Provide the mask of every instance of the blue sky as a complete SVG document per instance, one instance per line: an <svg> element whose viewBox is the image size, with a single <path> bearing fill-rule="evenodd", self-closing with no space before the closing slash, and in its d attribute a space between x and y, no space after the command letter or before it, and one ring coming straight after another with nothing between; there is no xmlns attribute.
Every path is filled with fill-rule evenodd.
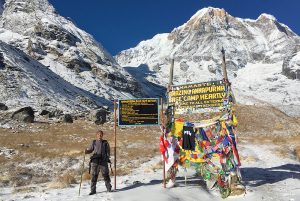
<svg viewBox="0 0 300 201"><path fill-rule="evenodd" d="M186 22L190 17L203 7L214 7L223 8L231 15L237 17L255 19L262 13L266 13L274 15L278 21L287 25L296 33L300 36L300 0L87 0L83 1L75 0L49 0L61 16L69 17L82 29L93 35L97 41L101 42L106 49L113 55L125 49L136 46L141 41L151 38L156 34L170 32L174 28L179 26Z"/></svg>

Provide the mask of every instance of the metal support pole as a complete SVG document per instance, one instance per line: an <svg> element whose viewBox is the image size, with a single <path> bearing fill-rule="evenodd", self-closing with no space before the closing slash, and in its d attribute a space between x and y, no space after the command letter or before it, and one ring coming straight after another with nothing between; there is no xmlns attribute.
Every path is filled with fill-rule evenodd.
<svg viewBox="0 0 300 201"><path fill-rule="evenodd" d="M117 111L117 104L115 99L114 102L114 191L116 191L116 173L117 175L116 168L116 160L117 162L116 158L117 154L116 153L117 141L116 136L117 130L116 132L117 124L117 113L116 115Z"/></svg>

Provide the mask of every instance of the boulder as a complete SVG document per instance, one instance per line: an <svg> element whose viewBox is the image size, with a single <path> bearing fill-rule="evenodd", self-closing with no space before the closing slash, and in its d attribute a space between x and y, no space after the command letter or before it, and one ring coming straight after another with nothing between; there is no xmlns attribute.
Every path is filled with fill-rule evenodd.
<svg viewBox="0 0 300 201"><path fill-rule="evenodd" d="M6 65L4 62L4 58L3 53L0 53L0 69L4 69Z"/></svg>
<svg viewBox="0 0 300 201"><path fill-rule="evenodd" d="M65 114L63 117L63 122L66 123L73 123L73 119L71 115L69 114Z"/></svg>
<svg viewBox="0 0 300 201"><path fill-rule="evenodd" d="M8 110L8 108L5 104L1 103L0 104L0 110Z"/></svg>
<svg viewBox="0 0 300 201"><path fill-rule="evenodd" d="M22 108L16 111L12 114L12 119L14 119L22 122L29 123L33 123L34 121L34 110L30 107L26 107Z"/></svg>
<svg viewBox="0 0 300 201"><path fill-rule="evenodd" d="M42 116L44 116L50 114L50 112L46 110L42 110L40 114Z"/></svg>
<svg viewBox="0 0 300 201"><path fill-rule="evenodd" d="M106 122L107 115L108 111L103 108L99 109L93 110L91 110L89 117L90 120L94 122L94 123L98 125L103 124Z"/></svg>

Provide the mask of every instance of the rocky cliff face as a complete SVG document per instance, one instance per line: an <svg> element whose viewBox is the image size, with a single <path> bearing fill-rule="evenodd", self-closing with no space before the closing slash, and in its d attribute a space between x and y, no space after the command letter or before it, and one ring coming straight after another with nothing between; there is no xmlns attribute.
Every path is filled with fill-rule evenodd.
<svg viewBox="0 0 300 201"><path fill-rule="evenodd" d="M42 108L52 110L60 109L66 112L70 112L74 113L91 108L95 108L99 105L107 104L106 99L101 99L89 92L76 87L63 79L48 68L35 60L21 50L5 43L0 41L0 83L1 81L0 90L1 102L5 102L9 107L14 109L23 106L32 106L36 109Z"/></svg>
<svg viewBox="0 0 300 201"><path fill-rule="evenodd" d="M65 81L79 88L95 95L100 99L112 100L113 98L139 96L143 94L137 82L122 68L117 64L115 60L104 48L101 44L96 41L92 36L80 29L71 21L59 15L47 0L5 0L0 2L4 9L1 16L0 35L0 40L19 49L30 58L37 61L40 66L44 66Z"/></svg>
<svg viewBox="0 0 300 201"><path fill-rule="evenodd" d="M296 79L300 80L300 51L298 52L296 52L290 56L289 56L285 58L283 63L282 70L283 74L290 78L291 79Z"/></svg>

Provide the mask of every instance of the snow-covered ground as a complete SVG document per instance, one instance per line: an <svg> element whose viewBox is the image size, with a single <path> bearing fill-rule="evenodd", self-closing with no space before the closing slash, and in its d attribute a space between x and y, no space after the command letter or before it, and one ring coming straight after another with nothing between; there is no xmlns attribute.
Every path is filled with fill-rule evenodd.
<svg viewBox="0 0 300 201"><path fill-rule="evenodd" d="M75 185L71 188L57 189L46 189L39 186L35 192L25 193L13 193L13 188L5 188L0 190L0 200L103 200L108 201L112 200L125 201L142 201L153 200L158 201L175 200L179 201L208 200L225 200L220 197L218 190L206 190L204 182L201 178L197 178L192 170L186 172L180 168L176 186L169 189L164 189L162 185L162 169L155 170L152 167L159 162L160 158L159 156L144 164L138 169L134 171L129 175L117 177L117 192L107 193L104 184L102 180L98 182L97 191L96 195L89 196L90 187L89 182L84 183L81 190L81 195L78 196L79 185ZM242 195L229 197L227 200L247 200L251 201L264 200L289 201L295 201L300 199L300 163L292 158L282 158L275 154L273 150L277 148L276 145L256 145L243 143L239 147L240 153L243 157L241 172L243 177L243 181L246 187L246 193ZM187 175L187 185L185 185L184 175Z"/></svg>

